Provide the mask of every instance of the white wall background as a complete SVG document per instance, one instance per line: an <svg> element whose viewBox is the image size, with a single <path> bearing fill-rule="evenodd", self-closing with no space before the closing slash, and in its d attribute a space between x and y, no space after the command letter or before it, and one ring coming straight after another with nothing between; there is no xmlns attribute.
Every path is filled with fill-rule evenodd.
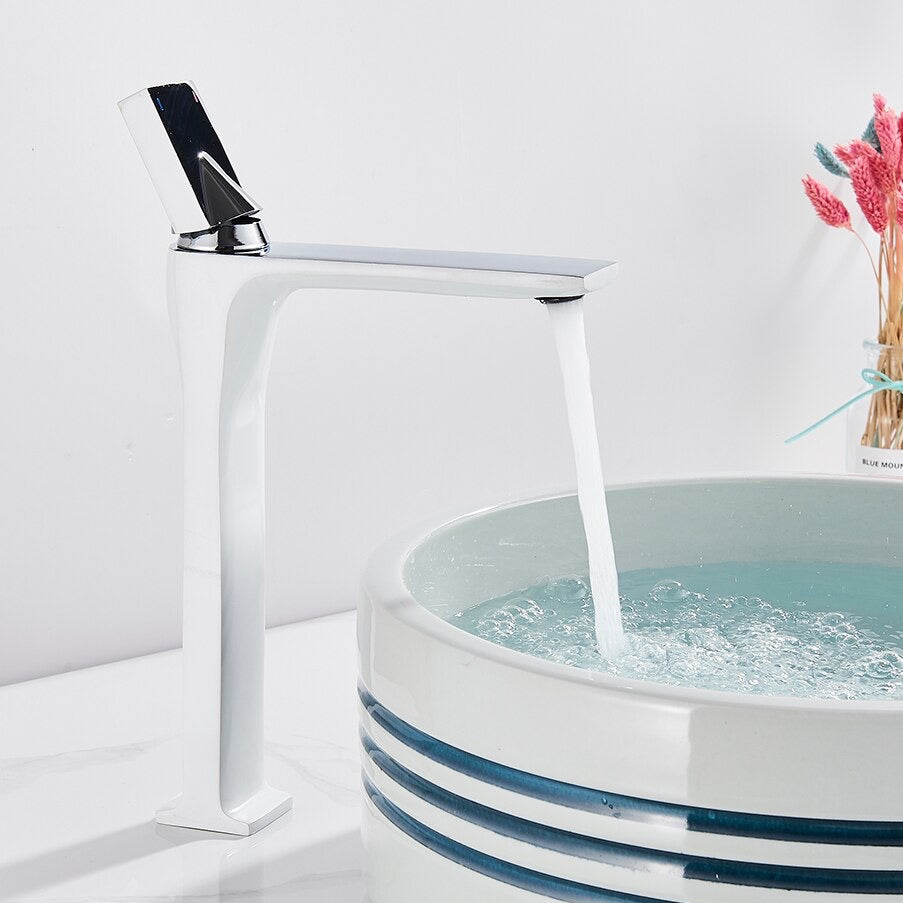
<svg viewBox="0 0 903 903"><path fill-rule="evenodd" d="M857 382L861 339L873 329L874 308L868 263L853 239L817 224L800 190L799 177L815 168L810 146L853 137L867 122L873 89L903 105L903 6L894 2L655 2L443 0L217 2L7 2L0 40L3 303L0 321L0 684L178 645L180 599L180 407L177 369L165 312L166 220L116 108L117 99L151 84L193 78L246 188L263 204L269 233L276 239L611 257L622 262L621 281L591 304L587 324L605 467L610 481L709 471L841 470L843 426L838 422L790 449L781 440L847 397ZM370 549L394 531L435 514L568 486L574 480L556 364L541 305L348 293L297 300L283 318L273 365L269 406L270 622L281 623L355 605L359 570Z"/></svg>

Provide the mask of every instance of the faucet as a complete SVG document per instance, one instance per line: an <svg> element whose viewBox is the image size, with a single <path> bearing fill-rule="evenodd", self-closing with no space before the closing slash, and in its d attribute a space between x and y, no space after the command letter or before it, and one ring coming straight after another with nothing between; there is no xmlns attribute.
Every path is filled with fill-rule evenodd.
<svg viewBox="0 0 903 903"><path fill-rule="evenodd" d="M568 302L600 288L616 277L617 264L606 261L545 257L270 242L259 216L261 209L241 185L192 82L149 87L120 101L120 109L177 236L168 254L168 303L181 372L184 438L183 685L184 711L182 793L156 815L160 824L250 836L291 808L291 797L266 785L264 778L263 707L265 607L265 484L264 427L266 384L278 315L285 301L301 290L357 289Z"/></svg>

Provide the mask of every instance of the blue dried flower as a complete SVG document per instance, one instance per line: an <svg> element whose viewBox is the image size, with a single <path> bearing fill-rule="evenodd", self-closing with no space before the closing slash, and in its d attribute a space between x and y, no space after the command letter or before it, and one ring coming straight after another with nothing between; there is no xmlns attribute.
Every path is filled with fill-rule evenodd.
<svg viewBox="0 0 903 903"><path fill-rule="evenodd" d="M849 178L849 173L847 169L827 147L820 142L815 145L814 151L815 155L818 160L827 171L838 176Z"/></svg>
<svg viewBox="0 0 903 903"><path fill-rule="evenodd" d="M879 139L875 129L875 120L874 115L870 120L865 130L862 135L862 140L872 145L879 153L881 149Z"/></svg>

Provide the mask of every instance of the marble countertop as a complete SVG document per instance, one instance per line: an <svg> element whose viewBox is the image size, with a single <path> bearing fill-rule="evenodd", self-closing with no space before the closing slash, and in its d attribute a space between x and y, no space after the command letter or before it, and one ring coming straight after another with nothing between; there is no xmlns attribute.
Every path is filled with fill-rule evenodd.
<svg viewBox="0 0 903 903"><path fill-rule="evenodd" d="M180 652L168 652L0 688L0 901L71 903L168 903L172 901L254 903L361 903L364 897L358 829L360 800L356 702L356 655L353 612L271 629L267 636L266 767L269 783L294 795L294 810L249 839L157 826L153 812L178 792L180 753Z"/></svg>

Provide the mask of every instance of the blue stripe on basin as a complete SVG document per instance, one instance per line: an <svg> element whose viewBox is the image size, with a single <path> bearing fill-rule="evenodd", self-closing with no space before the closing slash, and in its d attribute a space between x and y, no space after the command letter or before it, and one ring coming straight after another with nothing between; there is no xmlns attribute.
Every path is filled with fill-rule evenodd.
<svg viewBox="0 0 903 903"><path fill-rule="evenodd" d="M365 791L374 805L385 818L405 834L429 849L462 866L485 876L552 899L573 903L669 903L669 901L599 888L566 879L558 878L501 860L473 849L448 838L409 816L384 797L365 776L363 780Z"/></svg>
<svg viewBox="0 0 903 903"><path fill-rule="evenodd" d="M903 822L840 820L761 815L686 806L609 793L524 772L469 753L429 736L396 716L378 702L364 687L359 686L359 696L370 717L395 739L436 762L470 777L531 797L560 805L638 822L681 827L689 831L793 842L903 847Z"/></svg>
<svg viewBox="0 0 903 903"><path fill-rule="evenodd" d="M715 883L798 891L873 894L899 893L903 887L903 871L817 868L724 860L645 848L596 838L540 824L490 808L457 795L418 776L390 757L362 729L361 736L362 745L373 763L396 783L425 802L456 817L500 835L567 855L637 872L662 872L662 867L672 867L676 875L688 879Z"/></svg>

